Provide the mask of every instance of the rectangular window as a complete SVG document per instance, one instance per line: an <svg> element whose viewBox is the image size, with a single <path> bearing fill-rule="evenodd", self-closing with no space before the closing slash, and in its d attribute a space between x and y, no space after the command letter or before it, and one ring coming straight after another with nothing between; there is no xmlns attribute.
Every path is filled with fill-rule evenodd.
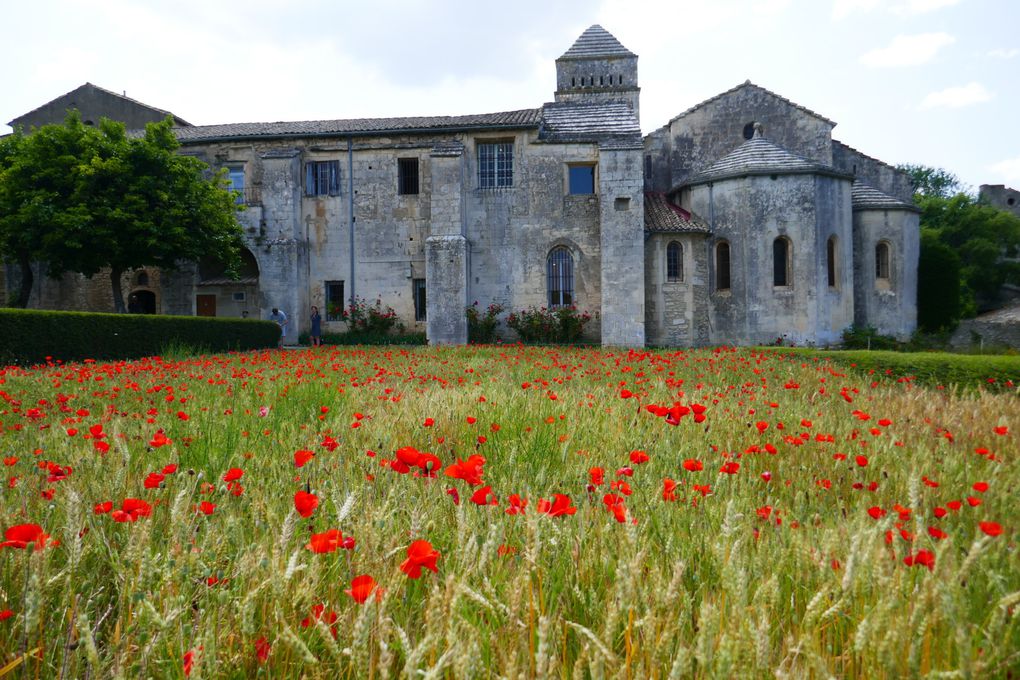
<svg viewBox="0 0 1020 680"><path fill-rule="evenodd" d="M482 143L478 145L479 188L488 188L511 187L513 183L513 142L503 143Z"/></svg>
<svg viewBox="0 0 1020 680"><path fill-rule="evenodd" d="M344 299L344 281L325 281L325 315L326 321L343 321L343 312L345 304Z"/></svg>
<svg viewBox="0 0 1020 680"><path fill-rule="evenodd" d="M228 172L227 176L228 184L228 188L238 192L235 198L235 202L242 205L245 201L244 195L245 191L245 181L244 165L240 166L228 166Z"/></svg>
<svg viewBox="0 0 1020 680"><path fill-rule="evenodd" d="M413 279L413 297L415 312L415 321L426 321L426 279Z"/></svg>
<svg viewBox="0 0 1020 680"><path fill-rule="evenodd" d="M233 292L232 295L232 300L236 302L242 302L246 301L246 292Z"/></svg>
<svg viewBox="0 0 1020 680"><path fill-rule="evenodd" d="M419 194L419 159L415 158L402 158L398 160L398 193L401 195L415 195Z"/></svg>
<svg viewBox="0 0 1020 680"><path fill-rule="evenodd" d="M573 165L569 167L569 194L574 195L586 195L595 193L595 165Z"/></svg>
<svg viewBox="0 0 1020 680"><path fill-rule="evenodd" d="M340 178L339 160L331 161L310 161L305 164L305 196L320 196L324 195L335 196L339 195Z"/></svg>

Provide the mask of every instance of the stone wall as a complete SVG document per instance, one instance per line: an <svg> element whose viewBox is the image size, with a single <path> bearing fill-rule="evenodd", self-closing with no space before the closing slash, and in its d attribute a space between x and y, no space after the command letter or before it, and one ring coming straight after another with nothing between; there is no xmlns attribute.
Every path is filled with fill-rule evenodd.
<svg viewBox="0 0 1020 680"><path fill-rule="evenodd" d="M909 175L884 162L865 155L854 149L838 141L833 140L832 147L833 164L836 169L855 176L855 178L868 185L909 204L913 204L913 188L912 181Z"/></svg>
<svg viewBox="0 0 1020 680"><path fill-rule="evenodd" d="M48 124L63 122L69 109L75 109L79 111L84 122L89 125L98 125L102 117L124 123L128 129L142 129L147 123L164 120L168 113L94 86L90 84L86 84L51 101L38 108L11 121L12 127L23 126L26 131L32 128Z"/></svg>
<svg viewBox="0 0 1020 680"><path fill-rule="evenodd" d="M713 342L741 344L764 344L780 338L802 345L827 344L839 341L842 330L853 323L853 297L850 181L842 178L808 174L740 177L692 187L684 192L681 204L700 215L712 216L712 238L708 267L710 286L710 318ZM773 241L784 236L791 244L789 285L773 285ZM730 288L722 291L716 287L715 248L724 239L730 246ZM830 236L837 238L837 286L828 287L827 242Z"/></svg>
<svg viewBox="0 0 1020 680"><path fill-rule="evenodd" d="M864 327L873 326L880 334L891 335L901 340L907 340L916 329L917 269L920 249L919 216L916 211L871 209L853 211L854 277L854 324ZM876 247L881 241L889 245L889 279L878 279L876 269Z"/></svg>
<svg viewBox="0 0 1020 680"><path fill-rule="evenodd" d="M971 319L963 320L950 338L950 345L956 349L987 350L1006 348L1020 349L1020 304L1013 304L1012 306Z"/></svg>
<svg viewBox="0 0 1020 680"><path fill-rule="evenodd" d="M979 200L1002 210L1006 210L1019 217L1020 217L1020 191L1007 187L1001 185L981 185L979 189Z"/></svg>
<svg viewBox="0 0 1020 680"><path fill-rule="evenodd" d="M646 338L649 345L690 347L708 345L711 337L708 315L708 246L706 235L682 233L658 233L649 235L646 241L645 254ZM681 246L682 275L678 281L668 281L666 264L667 248L674 241Z"/></svg>
<svg viewBox="0 0 1020 680"><path fill-rule="evenodd" d="M751 83L747 83L705 102L675 118L645 138L645 152L652 157L651 190L668 191L745 142L749 137L744 135L749 126L760 122L767 138L785 149L827 165L833 164L831 133L833 123Z"/></svg>

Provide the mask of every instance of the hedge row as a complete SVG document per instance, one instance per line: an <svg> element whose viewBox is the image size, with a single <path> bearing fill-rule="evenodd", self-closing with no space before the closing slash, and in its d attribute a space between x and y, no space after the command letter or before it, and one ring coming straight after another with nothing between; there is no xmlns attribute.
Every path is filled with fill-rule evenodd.
<svg viewBox="0 0 1020 680"><path fill-rule="evenodd" d="M934 386L970 388L980 386L996 388L1015 389L1020 387L1020 355L975 355L938 352L907 352L852 350L818 350L807 348L783 348L774 350L799 359L812 357L827 358L847 367L895 379L910 378L917 382Z"/></svg>
<svg viewBox="0 0 1020 680"><path fill-rule="evenodd" d="M0 364L37 364L48 360L77 361L87 359L127 359L161 354L168 350L191 349L199 351L218 352L276 347L281 330L277 324L267 321L218 318L125 314L109 314L12 309L0 309Z"/></svg>

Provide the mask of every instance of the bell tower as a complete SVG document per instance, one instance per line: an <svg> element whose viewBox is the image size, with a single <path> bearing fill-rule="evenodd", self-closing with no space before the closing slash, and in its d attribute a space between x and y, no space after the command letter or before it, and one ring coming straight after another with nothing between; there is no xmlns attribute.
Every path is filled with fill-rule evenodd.
<svg viewBox="0 0 1020 680"><path fill-rule="evenodd" d="M610 33L597 24L584 31L568 51L556 60L557 84L555 98L556 102L624 102L634 111L635 116L639 118L639 94L637 66L638 57L626 48Z"/></svg>

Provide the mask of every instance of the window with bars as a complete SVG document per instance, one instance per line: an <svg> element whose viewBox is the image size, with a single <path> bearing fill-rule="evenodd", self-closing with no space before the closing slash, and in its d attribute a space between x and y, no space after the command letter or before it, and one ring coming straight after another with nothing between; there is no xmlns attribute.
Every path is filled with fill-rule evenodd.
<svg viewBox="0 0 1020 680"><path fill-rule="evenodd" d="M331 161L310 161L305 164L305 196L321 196L325 195L336 196L340 194L340 169L338 160Z"/></svg>
<svg viewBox="0 0 1020 680"><path fill-rule="evenodd" d="M773 279L773 285L777 287L786 287L790 285L790 243L788 239L784 237L779 237L774 240L773 245L774 274Z"/></svg>
<svg viewBox="0 0 1020 680"><path fill-rule="evenodd" d="M344 281L325 281L325 301L326 321L343 321L344 299Z"/></svg>
<svg viewBox="0 0 1020 680"><path fill-rule="evenodd" d="M666 274L667 282L683 282L683 249L681 244L675 241L669 243L667 247L666 258Z"/></svg>
<svg viewBox="0 0 1020 680"><path fill-rule="evenodd" d="M419 194L419 158L402 158L398 160L398 193L401 195L415 195Z"/></svg>
<svg viewBox="0 0 1020 680"><path fill-rule="evenodd" d="M415 314L415 321L421 322L426 320L426 280L423 278L412 279L412 290Z"/></svg>
<svg viewBox="0 0 1020 680"><path fill-rule="evenodd" d="M716 249L716 291L728 291L731 285L730 276L730 247L728 243L724 241L717 244Z"/></svg>
<svg viewBox="0 0 1020 680"><path fill-rule="evenodd" d="M876 253L876 280L884 285L888 285L890 277L890 248L888 242L879 242L876 246L875 255Z"/></svg>
<svg viewBox="0 0 1020 680"><path fill-rule="evenodd" d="M569 250L562 245L553 249L549 254L547 260L547 279L548 303L550 308L574 305L573 258Z"/></svg>
<svg viewBox="0 0 1020 680"><path fill-rule="evenodd" d="M501 142L499 143L481 143L477 145L479 182L479 188L490 188L511 187L513 183L513 142Z"/></svg>

